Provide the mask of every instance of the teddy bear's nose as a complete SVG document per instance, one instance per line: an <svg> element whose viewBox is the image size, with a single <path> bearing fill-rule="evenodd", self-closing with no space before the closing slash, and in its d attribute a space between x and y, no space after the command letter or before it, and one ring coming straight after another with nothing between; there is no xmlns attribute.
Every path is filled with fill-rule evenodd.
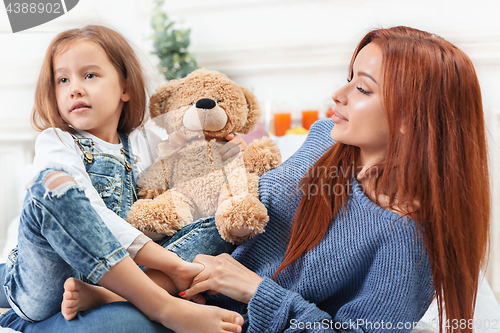
<svg viewBox="0 0 500 333"><path fill-rule="evenodd" d="M196 103L196 107L200 109L212 109L216 106L216 102L211 99L207 98L205 98L198 100Z"/></svg>

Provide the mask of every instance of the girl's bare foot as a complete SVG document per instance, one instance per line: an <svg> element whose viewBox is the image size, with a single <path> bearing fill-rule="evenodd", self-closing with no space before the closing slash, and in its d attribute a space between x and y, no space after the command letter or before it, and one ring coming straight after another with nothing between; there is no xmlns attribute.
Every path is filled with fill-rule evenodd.
<svg viewBox="0 0 500 333"><path fill-rule="evenodd" d="M110 291L102 287L88 284L74 278L68 278L65 282L64 287L65 291L63 295L63 300L61 306L61 310L63 317L67 320L73 319L79 311L83 311L94 308L106 303L110 303L116 301L125 301L125 299Z"/></svg>
<svg viewBox="0 0 500 333"><path fill-rule="evenodd" d="M179 333L193 333L197 332L204 333L218 333L222 332L227 333L240 333L243 322L243 318L237 313L213 306L200 305L186 300L169 296L169 300L161 308L161 314L160 318L150 318ZM103 287L88 284L73 278L69 278L64 285L65 291L63 295L63 301L61 305L61 312L66 320L70 320L74 318L79 311L83 311L94 308L104 304L116 301L126 301L123 298Z"/></svg>
<svg viewBox="0 0 500 333"><path fill-rule="evenodd" d="M163 320L159 320L163 325L179 333L185 332L188 333L200 332L207 333L215 333L226 332L238 333L242 331L243 318L240 314L214 306L201 305L185 300L174 298L165 309Z"/></svg>

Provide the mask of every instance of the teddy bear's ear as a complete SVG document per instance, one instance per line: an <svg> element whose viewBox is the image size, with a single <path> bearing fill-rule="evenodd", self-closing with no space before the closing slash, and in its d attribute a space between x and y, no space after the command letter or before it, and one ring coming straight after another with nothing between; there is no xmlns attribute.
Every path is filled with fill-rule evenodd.
<svg viewBox="0 0 500 333"><path fill-rule="evenodd" d="M149 106L151 118L154 118L164 113L165 105L166 107L166 102L169 97L174 89L180 85L180 80L172 80L158 89L151 97Z"/></svg>
<svg viewBox="0 0 500 333"><path fill-rule="evenodd" d="M240 86L245 96L247 102L248 110L249 108L247 120L243 127L239 132L243 134L246 134L252 131L257 123L259 122L261 115L261 110L257 99L253 93L249 89Z"/></svg>

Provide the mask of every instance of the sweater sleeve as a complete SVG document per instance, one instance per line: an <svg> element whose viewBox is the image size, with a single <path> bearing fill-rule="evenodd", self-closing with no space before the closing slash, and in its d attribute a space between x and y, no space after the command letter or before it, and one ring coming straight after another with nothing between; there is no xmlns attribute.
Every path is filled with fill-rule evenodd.
<svg viewBox="0 0 500 333"><path fill-rule="evenodd" d="M264 277L258 287L257 291L248 304L248 313L249 325L248 332L260 332L264 333L271 332L320 332L336 331L322 325L323 322L330 323L332 317L326 312L321 310L314 304L307 301L298 293L285 289L268 277ZM314 326L309 328L309 322Z"/></svg>
<svg viewBox="0 0 500 333"><path fill-rule="evenodd" d="M48 168L58 168L64 170L69 173L84 191L91 204L106 225L123 247L127 249L134 243L134 254L138 251L137 247L141 248L145 243L145 239L139 236L144 235L140 231L133 227L123 219L107 208L97 191L93 186L84 166L80 149L76 146L70 134L60 130L51 128L44 131L38 136L35 146L35 156L33 164L33 173L35 175Z"/></svg>
<svg viewBox="0 0 500 333"><path fill-rule="evenodd" d="M284 288L270 278L264 278L248 306L249 332L370 332L394 330L398 332L408 332L417 327L418 322L428 308L433 292L431 279L429 275L430 265L421 244L416 241L412 228L403 227L394 232L390 232L390 237L376 250L366 274L357 281L351 281L350 285L359 290L356 296L344 304L334 314L321 310L323 304L328 304L335 299L335 295L327 294L329 282L324 282L325 298L316 304L310 302L297 293Z"/></svg>

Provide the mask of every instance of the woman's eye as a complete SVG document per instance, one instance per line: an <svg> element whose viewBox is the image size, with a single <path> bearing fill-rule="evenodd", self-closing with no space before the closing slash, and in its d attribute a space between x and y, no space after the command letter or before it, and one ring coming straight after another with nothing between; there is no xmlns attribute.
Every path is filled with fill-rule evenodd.
<svg viewBox="0 0 500 333"><path fill-rule="evenodd" d="M85 79L90 79L95 77L97 76L93 73L88 73L85 75Z"/></svg>
<svg viewBox="0 0 500 333"><path fill-rule="evenodd" d="M367 91L361 87L359 86L356 87L358 91L366 95L372 94L374 92Z"/></svg>

